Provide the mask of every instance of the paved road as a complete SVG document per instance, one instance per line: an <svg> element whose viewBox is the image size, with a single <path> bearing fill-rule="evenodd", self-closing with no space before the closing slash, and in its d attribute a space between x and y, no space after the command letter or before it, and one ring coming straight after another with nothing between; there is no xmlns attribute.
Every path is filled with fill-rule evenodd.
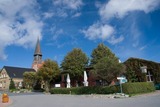
<svg viewBox="0 0 160 107"><path fill-rule="evenodd" d="M80 95L79 96L73 95L48 95L42 94L26 95L14 96L10 96L11 100L12 98L12 104L8 107L159 107L160 105L160 91L159 93L139 96L137 96L129 98L113 99L115 98L108 98L104 96L96 96L90 95L92 96Z"/></svg>

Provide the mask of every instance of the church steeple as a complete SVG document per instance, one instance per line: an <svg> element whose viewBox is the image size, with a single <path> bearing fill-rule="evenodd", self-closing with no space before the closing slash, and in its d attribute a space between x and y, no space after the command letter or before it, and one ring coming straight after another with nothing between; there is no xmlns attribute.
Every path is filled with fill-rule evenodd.
<svg viewBox="0 0 160 107"><path fill-rule="evenodd" d="M35 50L34 55L35 56L40 55L38 56L42 56L41 50L40 47L40 42L38 37Z"/></svg>
<svg viewBox="0 0 160 107"><path fill-rule="evenodd" d="M43 65L42 56L40 45L40 41L38 37L37 41L34 53L34 58L32 66L32 68L36 70L36 71Z"/></svg>

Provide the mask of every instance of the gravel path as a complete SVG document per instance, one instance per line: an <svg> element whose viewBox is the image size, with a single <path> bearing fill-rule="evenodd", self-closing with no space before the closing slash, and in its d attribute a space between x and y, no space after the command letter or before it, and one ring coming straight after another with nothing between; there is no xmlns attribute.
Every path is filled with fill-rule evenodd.
<svg viewBox="0 0 160 107"><path fill-rule="evenodd" d="M159 107L160 103L160 91L155 92L150 94L145 94L136 96L129 98L121 98L117 99L113 98L108 98L107 96L103 95L43 95L29 95L13 96L9 97L12 99L12 104L8 106L11 107L108 107L106 106L111 107Z"/></svg>

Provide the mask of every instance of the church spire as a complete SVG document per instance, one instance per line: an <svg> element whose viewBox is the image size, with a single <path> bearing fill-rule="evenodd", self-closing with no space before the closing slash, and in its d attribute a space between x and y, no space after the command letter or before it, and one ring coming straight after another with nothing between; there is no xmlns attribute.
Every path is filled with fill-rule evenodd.
<svg viewBox="0 0 160 107"><path fill-rule="evenodd" d="M38 56L42 56L41 50L40 47L40 42L38 37L35 50L34 55L35 56L40 55Z"/></svg>
<svg viewBox="0 0 160 107"><path fill-rule="evenodd" d="M40 41L38 37L37 41L34 54L34 60L33 61L32 68L36 70L36 71L43 65L42 56L40 45Z"/></svg>

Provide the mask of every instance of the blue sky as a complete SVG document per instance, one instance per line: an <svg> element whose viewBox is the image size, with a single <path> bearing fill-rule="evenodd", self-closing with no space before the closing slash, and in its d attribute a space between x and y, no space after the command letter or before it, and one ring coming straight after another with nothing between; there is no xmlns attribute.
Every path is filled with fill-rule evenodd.
<svg viewBox="0 0 160 107"><path fill-rule="evenodd" d="M33 59L33 55L37 38L39 37L41 41L41 48L43 55L43 60L49 58L57 61L59 65L67 53L71 51L74 48L80 48L90 57L92 50L96 48L99 43L103 43L111 49L122 62L126 60L131 57L135 57L153 61L160 62L160 0L0 0L0 69L5 65L12 66L27 67L31 67Z"/></svg>

